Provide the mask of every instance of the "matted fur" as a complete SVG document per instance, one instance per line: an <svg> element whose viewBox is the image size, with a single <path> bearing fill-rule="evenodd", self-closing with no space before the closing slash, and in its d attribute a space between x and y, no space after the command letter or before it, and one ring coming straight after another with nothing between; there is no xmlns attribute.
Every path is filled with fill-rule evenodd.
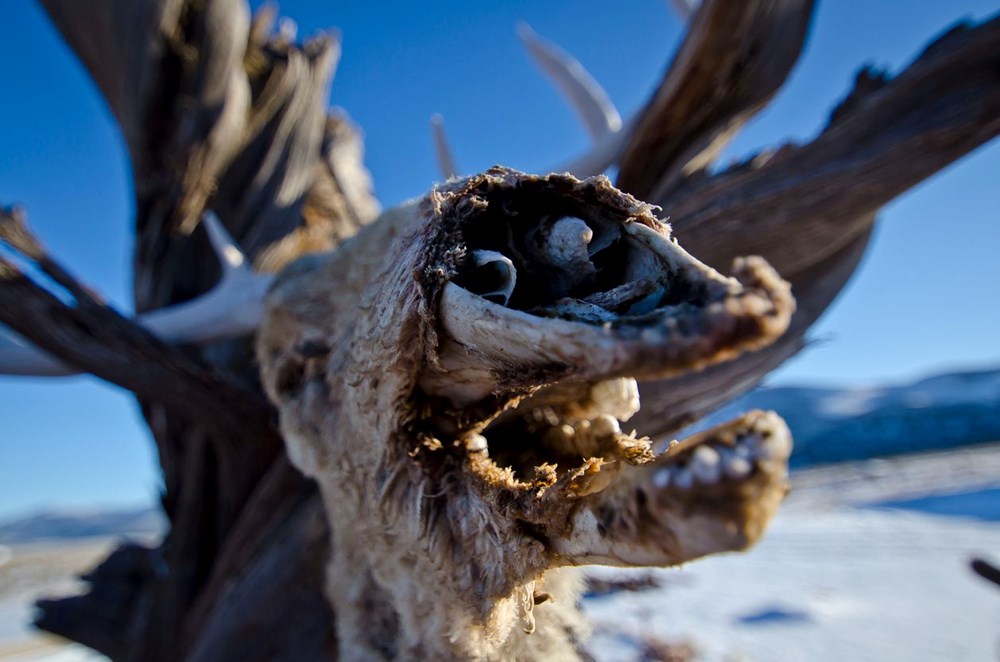
<svg viewBox="0 0 1000 662"><path fill-rule="evenodd" d="M578 611L579 579L566 566L593 562L664 565L748 545L759 536L784 492L784 460L757 464L747 480L721 481L707 507L696 507L699 497L656 488L653 473L660 464L682 461L671 455L654 461L647 439L606 431L588 456L515 431L515 443L528 443L528 452L552 452L560 460L531 462L531 469L497 460L500 450L475 441L502 412L515 417L547 393L559 400L555 382L589 384L632 375L662 376L717 362L771 342L784 330L794 306L786 285L760 259L737 264L739 280L723 277L682 252L649 207L614 189L603 176L580 182L567 174L536 177L497 168L482 175L448 183L422 198L390 211L332 253L305 258L283 272L271 292L257 344L264 384L281 413L281 426L292 462L319 483L332 531L327 594L337 616L338 639L344 659L575 659L587 631ZM608 325L538 316L490 303L455 286L475 223L525 223L533 213L612 219L624 240L661 263L685 296L648 314ZM787 435L780 421L758 416L736 423L743 432L755 425ZM448 387L465 379L462 390Z"/></svg>

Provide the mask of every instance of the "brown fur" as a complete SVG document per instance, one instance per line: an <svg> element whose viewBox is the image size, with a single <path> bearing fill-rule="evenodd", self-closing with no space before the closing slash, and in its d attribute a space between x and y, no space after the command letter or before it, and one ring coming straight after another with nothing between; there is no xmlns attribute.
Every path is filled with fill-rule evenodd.
<svg viewBox="0 0 1000 662"><path fill-rule="evenodd" d="M594 447L596 456L581 457L578 449L544 447L531 427L510 427L510 443L528 442L524 452L548 453L562 462L530 461L531 471L498 464L491 456L501 448L479 449L473 440L503 408L516 406L527 394L558 379L597 381L662 366L661 373L713 362L774 339L786 326L792 303L785 286L763 265L749 266L746 288L699 265L689 277L695 301L675 337L659 328L653 338L626 324L593 352L602 359L590 367L573 360L497 358L480 346L462 345L439 318L442 294L464 260L463 225L501 200L493 192L534 190L539 199L580 208L575 213L617 214L619 223L641 223L669 237L647 207L613 189L602 177L582 183L568 176L530 177L497 168L485 175L452 183L386 214L333 253L306 258L285 270L268 297L266 318L257 340L264 385L280 409L282 429L292 462L319 483L332 531L327 595L337 614L338 639L344 659L574 659L587 630L575 605L581 586L572 571L556 568L596 561L630 564L637 553L642 563L671 564L716 551L742 547L755 540L779 501L767 495L783 490L783 468L757 469L749 481L721 487L715 504L699 510L689 503L693 497L659 494L637 500L650 475L631 465L651 462L648 441L613 432ZM445 395L448 375L484 383L487 396L473 403ZM536 344L542 353L564 349L565 341L546 344L545 329L572 323L542 320ZM604 332L573 322L582 334Z"/></svg>

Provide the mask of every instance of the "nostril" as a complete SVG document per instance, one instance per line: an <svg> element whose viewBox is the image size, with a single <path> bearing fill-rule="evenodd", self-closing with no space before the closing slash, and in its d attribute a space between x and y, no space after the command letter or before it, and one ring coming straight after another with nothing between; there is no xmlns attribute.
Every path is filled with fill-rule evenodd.
<svg viewBox="0 0 1000 662"><path fill-rule="evenodd" d="M477 250L472 253L467 269L456 280L457 284L474 293L494 303L506 305L512 295L516 285L516 268L511 260L499 252L486 250Z"/></svg>

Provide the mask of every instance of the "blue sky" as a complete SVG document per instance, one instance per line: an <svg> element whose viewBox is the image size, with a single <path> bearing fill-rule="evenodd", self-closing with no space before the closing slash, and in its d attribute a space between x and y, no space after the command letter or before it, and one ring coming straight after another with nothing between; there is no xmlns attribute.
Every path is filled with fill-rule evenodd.
<svg viewBox="0 0 1000 662"><path fill-rule="evenodd" d="M301 36L336 26L343 34L343 55L332 90L331 104L344 107L366 132L367 160L380 198L386 206L425 192L438 178L427 124L431 113L442 112L460 169L471 173L499 162L528 171L542 171L585 149L587 137L558 97L529 63L513 31L521 19L577 56L603 85L625 116L640 106L659 79L683 29L664 1L637 0L624 11L608 13L609 3L600 1L383 3L374 10L337 2L282 1L282 14L296 18ZM845 291L812 333L824 341L774 374L771 381L856 384L906 379L942 369L1000 363L997 251L1000 246L1000 144L989 145L887 206L867 258ZM0 44L0 85L9 99L0 108L0 202L26 205L35 231L64 263L123 310L130 310L129 268L132 203L127 158L112 119L84 73L33 3L17 2L7 8L5 38ZM60 380L0 378L0 518L42 507L131 504L153 500L159 485L152 445L129 395L88 377ZM789 139L806 139L819 129L863 62L899 70L931 37L961 17L981 18L997 10L994 0L885 0L866 2L841 0L821 3L803 59L773 105L738 137L726 158Z"/></svg>

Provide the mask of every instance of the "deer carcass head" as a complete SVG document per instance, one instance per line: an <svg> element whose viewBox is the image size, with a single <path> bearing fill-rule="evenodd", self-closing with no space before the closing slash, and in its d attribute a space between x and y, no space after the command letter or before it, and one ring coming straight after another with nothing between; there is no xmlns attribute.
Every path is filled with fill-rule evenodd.
<svg viewBox="0 0 1000 662"><path fill-rule="evenodd" d="M531 176L495 167L483 175L447 182L423 198L391 210L332 253L306 257L284 271L268 295L257 346L265 388L278 407L289 456L320 485L333 532L327 591L336 611L341 649L347 657L535 659L569 649L581 633L574 576L561 568L596 563L630 566L673 565L715 552L743 549L758 538L785 493L790 437L777 415L759 412L677 444L656 458L647 439L623 432L622 425L639 407L635 381L695 370L768 344L786 329L794 304L788 287L761 258L739 259L728 279L682 251L651 207L613 188L603 176L581 181L569 175Z"/></svg>

